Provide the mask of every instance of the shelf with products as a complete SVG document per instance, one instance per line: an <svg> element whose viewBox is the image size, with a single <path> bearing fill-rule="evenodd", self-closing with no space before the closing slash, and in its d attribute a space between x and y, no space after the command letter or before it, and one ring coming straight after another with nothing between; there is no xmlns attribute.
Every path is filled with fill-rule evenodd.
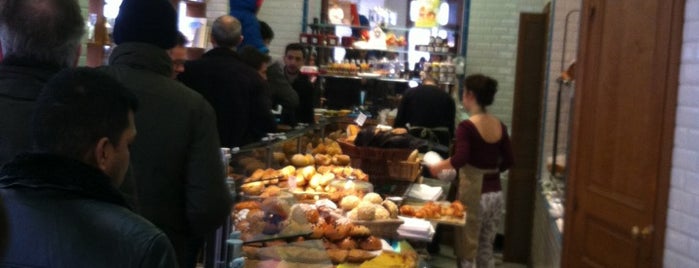
<svg viewBox="0 0 699 268"><path fill-rule="evenodd" d="M407 27L385 26L377 26L386 32L396 31L399 32L407 32L416 29L442 30L450 32L457 32L460 30L457 28L448 26L426 27ZM334 29L337 27L347 27L353 29L357 29L370 30L376 27L355 25L333 24L321 24L323 23L315 24L307 24L311 29L315 28L322 29Z"/></svg>

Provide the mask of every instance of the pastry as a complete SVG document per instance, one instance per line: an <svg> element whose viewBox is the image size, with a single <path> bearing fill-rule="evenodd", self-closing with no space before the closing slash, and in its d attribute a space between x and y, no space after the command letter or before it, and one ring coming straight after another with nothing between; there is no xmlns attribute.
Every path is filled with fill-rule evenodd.
<svg viewBox="0 0 699 268"><path fill-rule="evenodd" d="M293 166L289 165L281 169L280 172L281 175L287 177L295 174L296 170L297 169Z"/></svg>
<svg viewBox="0 0 699 268"><path fill-rule="evenodd" d="M353 240L350 238L348 237L344 239L341 242L337 243L338 248L341 249L349 250L353 249L357 249L358 247L357 243Z"/></svg>
<svg viewBox="0 0 699 268"><path fill-rule="evenodd" d="M346 196L341 200L340 205L341 208L346 211L354 209L359 204L360 200L358 197L350 195L351 196Z"/></svg>
<svg viewBox="0 0 699 268"><path fill-rule="evenodd" d="M333 230L327 229L328 231L324 233L325 237L330 240L332 241L336 241L341 240L347 237L350 229L345 225L338 225L331 229ZM333 225L328 225L331 226Z"/></svg>
<svg viewBox="0 0 699 268"><path fill-rule="evenodd" d="M350 164L350 156L341 154L340 154L333 156L333 164L342 166L346 166Z"/></svg>
<svg viewBox="0 0 699 268"><path fill-rule="evenodd" d="M234 210L239 211L244 209L248 209L252 210L255 209L259 209L261 204L259 202L255 201L245 201L237 203L234 207Z"/></svg>
<svg viewBox="0 0 699 268"><path fill-rule="evenodd" d="M324 234L324 229L323 225L316 225L313 229L312 233L310 236L310 238L317 239L322 238Z"/></svg>
<svg viewBox="0 0 699 268"><path fill-rule="evenodd" d="M381 250L382 248L382 244L381 240L376 237L372 236L369 236L369 237L361 241L359 245L360 248L366 250L372 251L377 250Z"/></svg>
<svg viewBox="0 0 699 268"><path fill-rule="evenodd" d="M338 249L337 244L333 243L326 239L323 239L322 242L325 249L328 250Z"/></svg>
<svg viewBox="0 0 699 268"><path fill-rule="evenodd" d="M328 248L327 253L329 256L331 261L335 264L344 263L347 259L349 251L348 250L336 249L329 249Z"/></svg>
<svg viewBox="0 0 699 268"><path fill-rule="evenodd" d="M250 177L251 181L257 181L261 179L262 179L263 173L264 175L265 170L261 169L256 169L252 174Z"/></svg>
<svg viewBox="0 0 699 268"><path fill-rule="evenodd" d="M333 164L332 158L327 155L319 153L318 153L314 155L315 163L320 166L327 166L331 164Z"/></svg>
<svg viewBox="0 0 699 268"><path fill-rule="evenodd" d="M377 220L386 220L390 218L390 214L388 210L381 206L375 206L375 214L374 219Z"/></svg>
<svg viewBox="0 0 699 268"><path fill-rule="evenodd" d="M297 167L304 167L310 165L309 161L308 160L304 155L300 154L294 154L291 159L292 166L293 165Z"/></svg>
<svg viewBox="0 0 699 268"><path fill-rule="evenodd" d="M319 219L319 214L317 210L313 209L306 211L305 214L306 220L310 223L314 224L318 223Z"/></svg>
<svg viewBox="0 0 699 268"><path fill-rule="evenodd" d="M374 220L375 214L375 207L373 206L359 206L357 209L357 216L358 220L368 221L373 220Z"/></svg>
<svg viewBox="0 0 699 268"><path fill-rule="evenodd" d="M281 188L277 187L279 186L272 185L268 187L260 194L260 197L265 198L279 196L280 192L281 192Z"/></svg>
<svg viewBox="0 0 699 268"><path fill-rule="evenodd" d="M252 195L257 195L261 194L264 189L264 184L261 182L257 181L255 182L248 183L241 185L241 189L245 194Z"/></svg>
<svg viewBox="0 0 699 268"><path fill-rule="evenodd" d="M350 250L347 257L347 261L349 262L360 263L371 259L375 257L374 255L369 252L364 250L354 249L355 250Z"/></svg>
<svg viewBox="0 0 699 268"><path fill-rule="evenodd" d="M397 218L399 211L398 206L393 202L389 200L384 200L386 201L382 202L382 206L389 212L389 217L394 219Z"/></svg>
<svg viewBox="0 0 699 268"><path fill-rule="evenodd" d="M368 193L363 197L362 201L366 201L370 202L374 204L380 204L384 201L383 200L379 194L375 193Z"/></svg>
<svg viewBox="0 0 699 268"><path fill-rule="evenodd" d="M349 235L353 237L366 237L371 235L371 231L366 227L361 225L356 225L350 230Z"/></svg>
<svg viewBox="0 0 699 268"><path fill-rule="evenodd" d="M409 205L404 205L400 207L400 214L406 216L410 217L415 216L416 211L415 211L413 207Z"/></svg>

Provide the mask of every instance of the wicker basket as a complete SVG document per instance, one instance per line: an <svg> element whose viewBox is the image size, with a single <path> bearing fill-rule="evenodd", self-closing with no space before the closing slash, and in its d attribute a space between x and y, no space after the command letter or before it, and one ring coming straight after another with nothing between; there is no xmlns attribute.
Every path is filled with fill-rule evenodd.
<svg viewBox="0 0 699 268"><path fill-rule="evenodd" d="M397 161L388 161L388 173L389 177L399 180L407 181L412 182L416 180L420 174L421 170L421 166L419 162Z"/></svg>
<svg viewBox="0 0 699 268"><path fill-rule="evenodd" d="M405 221L398 219L389 219L387 220L361 221L352 221L353 224L358 225L362 225L366 227L370 230L372 235L383 238L397 238L398 236L397 231L400 225L402 225Z"/></svg>

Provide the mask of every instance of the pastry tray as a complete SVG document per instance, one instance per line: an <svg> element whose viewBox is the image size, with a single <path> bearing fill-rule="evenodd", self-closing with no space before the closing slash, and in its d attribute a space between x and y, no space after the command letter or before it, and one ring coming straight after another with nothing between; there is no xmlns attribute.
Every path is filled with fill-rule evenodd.
<svg viewBox="0 0 699 268"><path fill-rule="evenodd" d="M244 241L243 244L247 244L256 243L266 242L276 240L286 240L301 237L306 237L313 233L312 231L307 231L305 232L295 233L283 235L279 234L273 235L266 235L262 234L256 235L253 239L248 241Z"/></svg>

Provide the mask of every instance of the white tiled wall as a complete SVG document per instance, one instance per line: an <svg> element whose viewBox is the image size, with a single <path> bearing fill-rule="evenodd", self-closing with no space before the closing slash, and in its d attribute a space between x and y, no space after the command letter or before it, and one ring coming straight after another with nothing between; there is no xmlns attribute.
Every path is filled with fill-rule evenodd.
<svg viewBox="0 0 699 268"><path fill-rule="evenodd" d="M489 111L501 119L506 125L511 126L514 90L519 14L521 12L541 12L548 0L523 0L519 1L503 0L472 0L470 17L466 67L468 74L481 73L492 77L498 81L498 92L493 105Z"/></svg>
<svg viewBox="0 0 699 268"><path fill-rule="evenodd" d="M544 168L546 163L545 159L552 155L556 109L557 96L559 88L557 81L561 74L575 59L577 55L577 48L579 29L579 13L582 1L580 0L555 0L552 9L552 26L549 56L550 61L549 64L547 86L544 107L544 134L542 158L540 162L542 165L542 175L547 175ZM559 117L559 139L557 143L557 155L565 154L567 150L571 100L573 93L573 87L561 86L561 101Z"/></svg>
<svg viewBox="0 0 699 268"><path fill-rule="evenodd" d="M297 0L276 0L272 1L265 1L258 14L258 18L268 23L275 33L275 37L270 46L270 54L276 58L283 55L284 49L287 44L292 43L299 42L299 34L302 29L303 5L303 1ZM320 16L320 0L310 0L308 18L309 22L314 17Z"/></svg>
<svg viewBox="0 0 699 268"><path fill-rule="evenodd" d="M684 35L677 113L675 137L675 143L667 219L664 262L664 267L699 267L699 232L697 228L699 224L699 69L699 0L686 0Z"/></svg>

